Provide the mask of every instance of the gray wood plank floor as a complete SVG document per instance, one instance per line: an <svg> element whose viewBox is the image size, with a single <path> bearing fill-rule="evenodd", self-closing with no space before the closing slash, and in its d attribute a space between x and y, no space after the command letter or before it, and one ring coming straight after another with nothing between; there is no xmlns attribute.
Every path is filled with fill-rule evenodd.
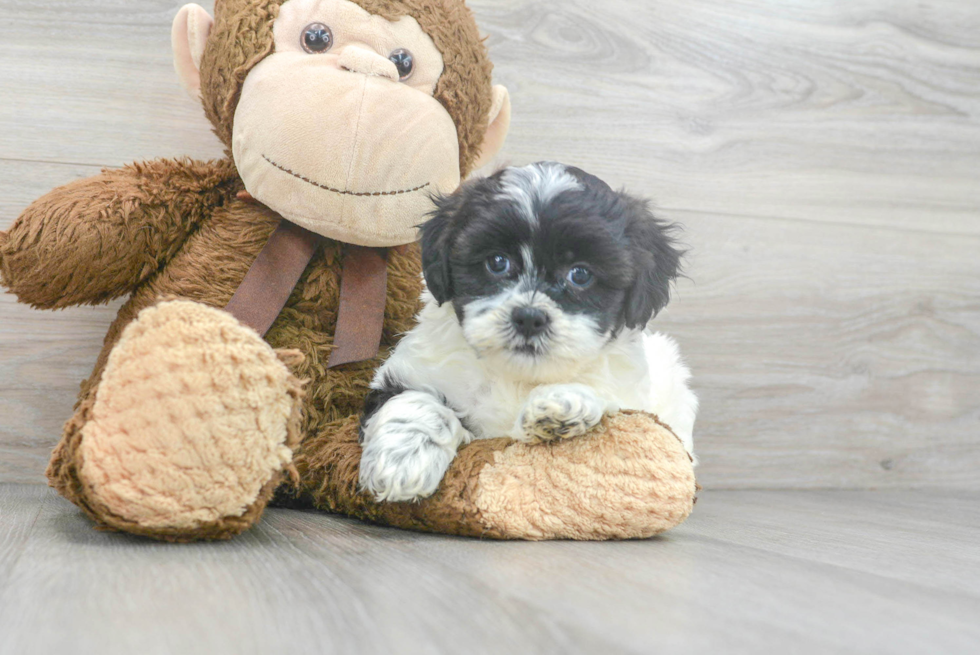
<svg viewBox="0 0 980 655"><path fill-rule="evenodd" d="M980 218L980 3L955 0L852 0L848 2L788 3L775 0L471 0L496 62L495 76L512 90L515 124L499 164L554 159L573 163L655 200L663 216L684 223L692 254L674 302L657 324L677 337L693 369L703 408L696 435L702 484L710 488L980 488ZM51 188L110 165L159 156L217 157L222 153L198 106L181 92L170 64L169 24L182 0L61 0L45 2L0 2L0 230L8 226L25 206ZM70 412L78 382L88 374L116 306L37 313L0 294L0 481L40 482L49 452Z"/></svg>
<svg viewBox="0 0 980 655"><path fill-rule="evenodd" d="M220 655L226 653L658 653L976 653L980 647L980 496L963 492L725 491L704 493L691 520L670 534L652 540L615 543L499 543L401 532L315 512L272 510L254 530L233 542L170 546L117 534L96 532L75 508L38 485L0 485L0 653L167 653Z"/></svg>
<svg viewBox="0 0 980 655"><path fill-rule="evenodd" d="M511 138L495 165L553 159L575 164L654 199L664 217L685 223L689 274L659 325L682 342L704 405L696 436L705 491L690 521L663 538L627 543L494 543L399 532L318 513L272 510L255 530L229 543L174 546L94 531L73 506L36 483L118 305L40 314L0 294L0 653L482 653L646 653L707 652L980 653L980 261L980 4L955 0L863 0L802 4L767 0L468 0L488 37L497 79L511 89L515 113ZM0 2L0 229L5 229L30 202L53 187L134 160L167 156L220 157L222 151L197 106L180 91L170 64L169 23L183 0ZM920 491L727 491L723 488L916 488Z"/></svg>

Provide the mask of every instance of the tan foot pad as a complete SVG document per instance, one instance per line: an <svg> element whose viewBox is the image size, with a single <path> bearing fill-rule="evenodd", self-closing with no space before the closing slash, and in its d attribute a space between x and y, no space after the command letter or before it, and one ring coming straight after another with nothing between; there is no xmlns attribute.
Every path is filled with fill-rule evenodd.
<svg viewBox="0 0 980 655"><path fill-rule="evenodd" d="M96 396L91 421L83 427L80 448L81 476L89 501L113 515L147 530L189 530L230 517L242 516L291 459L288 434L298 406L299 384L266 342L227 313L190 301L169 301L143 310L135 321L127 327L110 357Z"/></svg>
<svg viewBox="0 0 980 655"><path fill-rule="evenodd" d="M527 539L571 539L592 540L646 538L672 528L684 521L693 509L696 484L692 462L678 438L653 416L640 412L627 411L605 420L600 428L583 437L533 445L516 443L494 453L492 463L482 468L473 500L488 531L498 537Z"/></svg>

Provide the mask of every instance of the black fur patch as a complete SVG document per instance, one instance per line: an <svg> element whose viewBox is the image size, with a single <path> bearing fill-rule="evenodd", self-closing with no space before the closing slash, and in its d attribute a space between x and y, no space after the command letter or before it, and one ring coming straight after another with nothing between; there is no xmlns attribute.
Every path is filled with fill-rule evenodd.
<svg viewBox="0 0 980 655"><path fill-rule="evenodd" d="M467 182L456 193L436 200L437 208L422 229L423 270L428 286L438 303L452 302L461 320L464 307L475 300L494 296L521 280L537 292L546 294L567 314L588 314L598 324L600 333L614 335L624 328L641 328L669 303L671 283L680 275L682 252L677 246L675 235L678 227L654 217L645 201L615 190L597 178L576 168L562 168L579 182L579 189L561 191L546 201L533 201L534 217L525 216L526 207L508 197L503 170L490 177ZM595 275L589 287L577 288L567 280L570 269L583 265ZM497 253L508 257L514 267L505 276L495 275L487 268L487 259ZM523 271L522 250L531 250L534 270ZM543 162L535 166L563 166ZM536 198L534 187L526 189Z"/></svg>
<svg viewBox="0 0 980 655"><path fill-rule="evenodd" d="M365 424L376 413L392 398L408 390L405 386L393 379L391 375L385 374L382 379L380 388L376 389L372 388L365 398L364 405L360 421L359 436L359 443L363 444Z"/></svg>

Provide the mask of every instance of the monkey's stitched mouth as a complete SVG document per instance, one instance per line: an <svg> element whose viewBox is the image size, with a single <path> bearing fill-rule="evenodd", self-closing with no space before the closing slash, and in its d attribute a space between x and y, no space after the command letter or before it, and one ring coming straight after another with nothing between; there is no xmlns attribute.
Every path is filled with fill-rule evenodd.
<svg viewBox="0 0 980 655"><path fill-rule="evenodd" d="M393 191L356 192L338 189L318 183L279 164L263 154L263 159L276 168L290 175L315 187L338 194L358 197L381 196L389 196L400 195L419 191L429 186L428 182L415 188Z"/></svg>

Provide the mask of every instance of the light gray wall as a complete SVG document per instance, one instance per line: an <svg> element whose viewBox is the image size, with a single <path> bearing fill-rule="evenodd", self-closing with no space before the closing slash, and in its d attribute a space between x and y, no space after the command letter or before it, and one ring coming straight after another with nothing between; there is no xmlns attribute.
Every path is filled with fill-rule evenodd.
<svg viewBox="0 0 980 655"><path fill-rule="evenodd" d="M894 0L785 3L778 0L546 0L475 0L471 3L488 37L498 80L510 86L515 124L499 164L554 159L577 165L656 201L663 216L685 223L690 276L657 324L678 338L692 367L703 406L696 437L706 487L937 487L980 488L980 210L980 9L974 2ZM218 157L222 150L195 104L183 94L170 67L169 23L181 1L64 0L57 3L0 2L0 228L6 228L29 202L54 186L136 159L170 156ZM0 295L0 481L41 482L47 455L71 409L78 383L89 371L116 306L37 313Z"/></svg>

